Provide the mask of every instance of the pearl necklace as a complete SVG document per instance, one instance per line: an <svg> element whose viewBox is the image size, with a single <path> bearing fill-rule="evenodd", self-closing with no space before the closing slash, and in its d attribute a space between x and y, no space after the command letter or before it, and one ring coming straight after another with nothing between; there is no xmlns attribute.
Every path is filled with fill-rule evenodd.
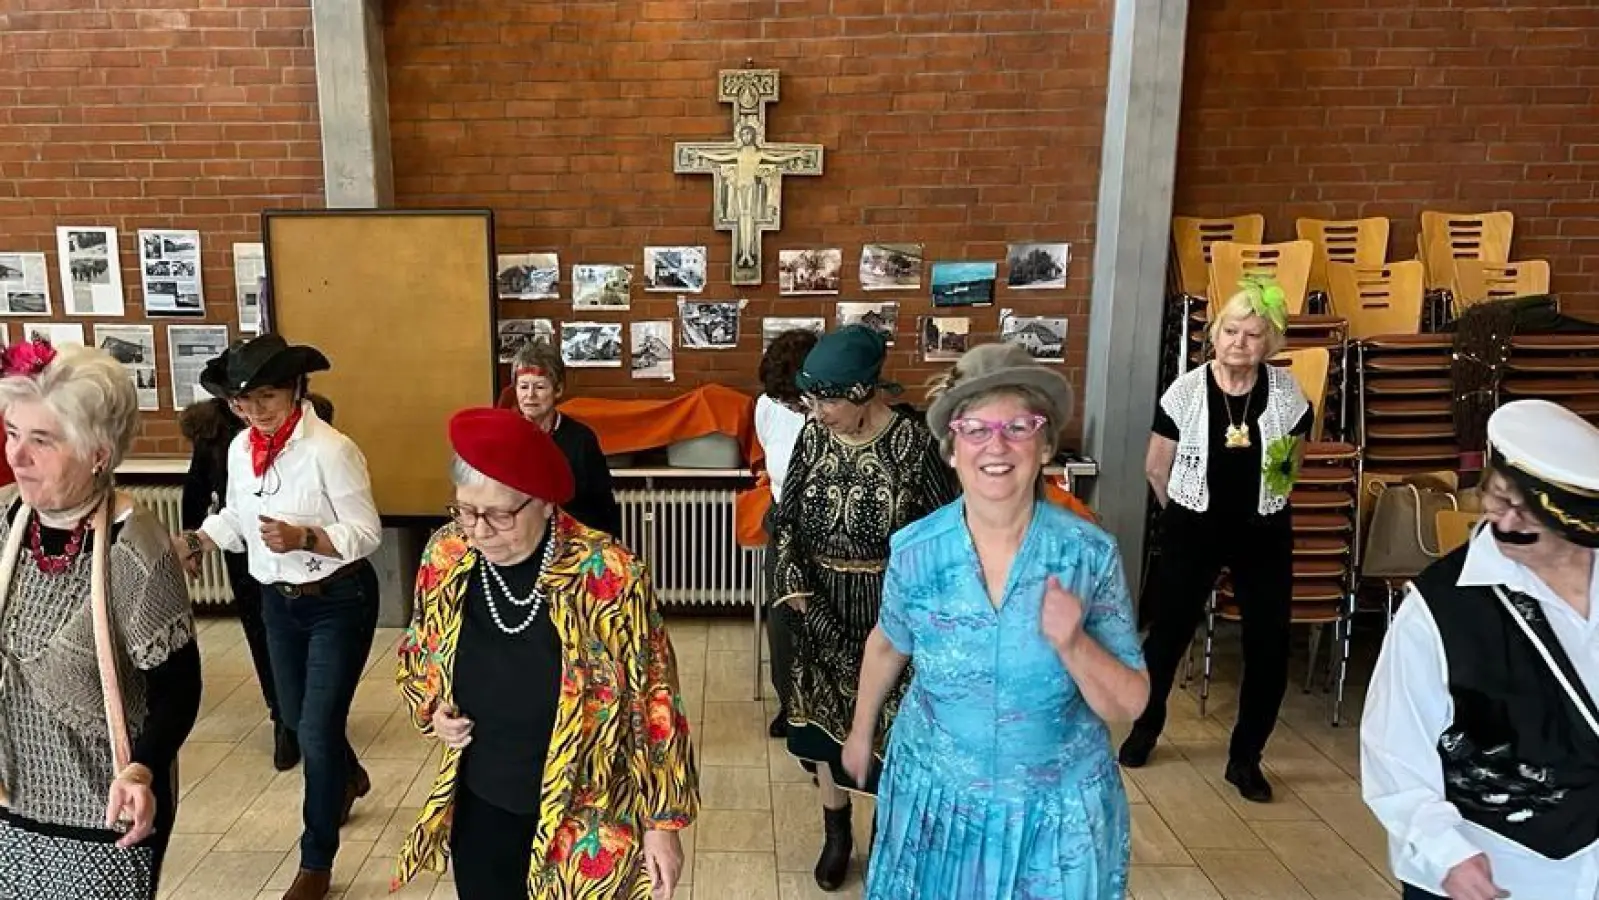
<svg viewBox="0 0 1599 900"><path fill-rule="evenodd" d="M532 588L525 599L518 599L504 581L497 568L485 558L480 557L480 577L488 609L495 624L506 635L513 636L525 631L538 616L546 600L546 596L538 585L544 574L555 559L556 543L551 536L546 542L546 549ZM514 627L508 627L502 617L496 600L495 583L510 605L519 608L530 608L526 620Z"/></svg>

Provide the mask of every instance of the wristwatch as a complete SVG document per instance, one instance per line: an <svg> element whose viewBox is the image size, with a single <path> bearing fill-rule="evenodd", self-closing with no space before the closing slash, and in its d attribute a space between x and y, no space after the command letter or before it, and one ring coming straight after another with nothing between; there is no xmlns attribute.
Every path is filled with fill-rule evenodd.
<svg viewBox="0 0 1599 900"><path fill-rule="evenodd" d="M189 557L200 556L203 550L203 545L198 535L192 531L186 531L182 536L189 551Z"/></svg>
<svg viewBox="0 0 1599 900"><path fill-rule="evenodd" d="M301 543L301 550L308 552L314 552L318 542L317 536L313 528L308 527L303 529L303 537Z"/></svg>

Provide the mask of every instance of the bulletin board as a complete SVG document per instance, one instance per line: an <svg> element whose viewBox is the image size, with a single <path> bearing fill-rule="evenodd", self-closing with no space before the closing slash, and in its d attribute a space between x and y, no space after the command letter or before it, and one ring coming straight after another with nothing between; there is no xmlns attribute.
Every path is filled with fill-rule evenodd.
<svg viewBox="0 0 1599 900"><path fill-rule="evenodd" d="M334 401L336 427L354 440L366 456L379 513L386 517L439 517L451 499L447 419L460 408L492 405L495 400L495 288L493 220L491 211L297 210L264 212L263 234L270 291L264 302L265 328L295 344L314 345L330 358L332 370L312 376L313 389Z"/></svg>

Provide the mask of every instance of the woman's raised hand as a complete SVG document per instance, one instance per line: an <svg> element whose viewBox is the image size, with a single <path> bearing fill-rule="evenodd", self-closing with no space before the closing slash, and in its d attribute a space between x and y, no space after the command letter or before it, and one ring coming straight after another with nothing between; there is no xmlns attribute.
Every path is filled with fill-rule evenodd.
<svg viewBox="0 0 1599 900"><path fill-rule="evenodd" d="M459 714L459 710L451 704L440 703L435 709L432 716L432 722L436 736L450 749L459 750L463 749L471 743L472 737L473 721Z"/></svg>

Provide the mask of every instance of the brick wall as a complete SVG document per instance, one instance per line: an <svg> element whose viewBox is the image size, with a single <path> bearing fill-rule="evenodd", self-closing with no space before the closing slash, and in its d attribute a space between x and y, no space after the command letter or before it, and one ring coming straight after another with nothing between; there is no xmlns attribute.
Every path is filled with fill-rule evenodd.
<svg viewBox="0 0 1599 900"><path fill-rule="evenodd" d="M1516 215L1512 258L1548 258L1566 311L1599 320L1599 5L1589 0L1287 0L1265 5L1249 0L1224 0L1191 5L1176 203L1178 213L1208 215L1258 211L1266 215L1268 239L1290 239L1296 217L1349 218L1382 214L1392 219L1390 258L1412 258L1421 209L1473 212L1505 208Z"/></svg>
<svg viewBox="0 0 1599 900"><path fill-rule="evenodd" d="M582 370L573 375L571 392L608 397L664 396L712 380L755 391L762 316L826 316L832 324L834 300L884 299L901 302L899 338L890 360L890 376L919 385L937 366L921 363L914 330L918 316L932 311L929 289L862 294L855 272L863 242L923 241L929 260L1003 259L1007 241L1070 240L1073 255L1067 291L1013 293L1000 286L994 307L945 312L973 317L973 332L995 337L998 307L1072 317L1067 374L1081 386L1108 49L1109 2L1018 4L1009 0L691 0L558 3L541 0L390 0L386 36L397 204L416 207L483 206L495 210L500 252L558 250L562 266L562 301L501 303L501 316L570 319L570 265L581 262L641 264L644 245L706 245L711 276L702 300L748 298L737 351L680 351L675 384L631 380L626 370ZM735 290L728 283L729 236L711 229L711 179L672 174L673 142L727 138L730 107L716 102L716 72L748 60L781 70L781 102L769 107L769 140L820 142L827 152L823 177L785 179L782 231L766 235L764 284ZM843 247L846 278L839 298L778 298L777 250L808 246ZM645 295L636 279L631 313L585 314L601 321L675 318L675 296Z"/></svg>
<svg viewBox="0 0 1599 900"><path fill-rule="evenodd" d="M144 414L135 454L186 454L171 407L165 324L237 323L231 252L233 242L260 240L259 213L263 208L312 206L322 202L321 166L309 0L225 0L209 3L153 3L148 0L7 0L0 13L0 251L47 251L54 321L80 321L91 340L94 323L154 323L162 411ZM114 226L119 229L126 319L70 319L64 314L54 233L58 225ZM146 320L134 245L138 228L190 228L201 231L206 318ZM20 319L10 319L13 338L20 334Z"/></svg>

